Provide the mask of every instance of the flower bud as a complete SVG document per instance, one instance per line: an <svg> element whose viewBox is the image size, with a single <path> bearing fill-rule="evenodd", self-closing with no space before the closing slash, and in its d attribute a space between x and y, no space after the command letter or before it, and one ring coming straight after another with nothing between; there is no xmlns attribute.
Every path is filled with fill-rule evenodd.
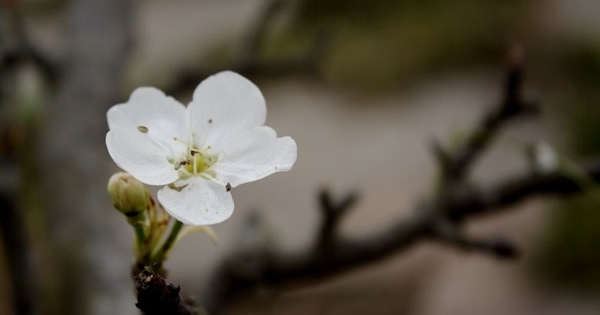
<svg viewBox="0 0 600 315"><path fill-rule="evenodd" d="M546 143L538 143L535 148L535 166L541 174L548 174L559 170L560 164L560 160L558 155L550 145Z"/></svg>
<svg viewBox="0 0 600 315"><path fill-rule="evenodd" d="M120 172L111 176L108 183L107 190L114 203L114 207L130 219L144 213L148 205L149 199L149 194L145 186L128 173Z"/></svg>

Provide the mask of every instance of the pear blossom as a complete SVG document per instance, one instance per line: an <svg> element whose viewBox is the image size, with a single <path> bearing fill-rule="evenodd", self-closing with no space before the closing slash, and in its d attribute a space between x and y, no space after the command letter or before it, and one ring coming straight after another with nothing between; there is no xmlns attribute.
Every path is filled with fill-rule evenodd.
<svg viewBox="0 0 600 315"><path fill-rule="evenodd" d="M106 135L106 144L110 155L116 164L141 182L150 185L164 186L158 192L158 199L170 215L184 224L195 225L208 225L221 222L232 216L234 205L230 189L241 184L257 180L277 172L290 170L296 161L297 149L295 141L289 137L278 137L273 129L264 125L266 118L266 105L262 93L252 82L237 73L226 71L214 75L201 82L193 93L193 98L187 107L155 88L142 87L135 90L126 103L115 105L107 111L109 131Z"/></svg>

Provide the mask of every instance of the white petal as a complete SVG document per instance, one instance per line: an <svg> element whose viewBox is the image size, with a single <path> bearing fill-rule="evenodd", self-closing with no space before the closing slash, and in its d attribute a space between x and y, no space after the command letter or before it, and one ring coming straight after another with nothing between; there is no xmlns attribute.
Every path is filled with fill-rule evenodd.
<svg viewBox="0 0 600 315"><path fill-rule="evenodd" d="M224 153L219 157L219 161L212 167L218 180L224 183L229 183L234 187L244 183L254 181L265 177L275 172L286 171L290 170L295 162L297 157L297 149L295 141L289 137L284 137L278 138L274 130L265 126L261 126L242 134L228 145Z"/></svg>
<svg viewBox="0 0 600 315"><path fill-rule="evenodd" d="M231 195L227 188L215 182L203 179L199 176L193 176L185 180L180 180L170 185L163 187L158 193L158 199L169 214L178 220L186 224L193 225L206 225L215 224L224 221L232 215L234 207L234 203Z"/></svg>
<svg viewBox="0 0 600 315"><path fill-rule="evenodd" d="M173 165L167 161L167 152L153 141L148 135L143 134L136 130L132 131L128 129L120 128L115 128L106 134L106 143L109 154L117 165L140 181L150 185L163 185L174 181L179 177Z"/></svg>
<svg viewBox="0 0 600 315"><path fill-rule="evenodd" d="M201 82L194 92L193 101L189 104L188 109L191 119L191 126L195 139L195 143L204 146L209 145L219 151L221 145L228 142L242 132L264 124L266 117L266 105L263 96L258 88L250 81L234 72L226 71L212 76Z"/></svg>
<svg viewBox="0 0 600 315"><path fill-rule="evenodd" d="M184 141L190 141L189 136L189 121L186 116L186 107L172 98L167 96L161 91L157 89L149 87L135 89L127 103L115 105L107 111L107 117L109 129L122 128L140 133L145 133L158 143L172 151L185 150L185 146L180 142L174 140L176 137Z"/></svg>

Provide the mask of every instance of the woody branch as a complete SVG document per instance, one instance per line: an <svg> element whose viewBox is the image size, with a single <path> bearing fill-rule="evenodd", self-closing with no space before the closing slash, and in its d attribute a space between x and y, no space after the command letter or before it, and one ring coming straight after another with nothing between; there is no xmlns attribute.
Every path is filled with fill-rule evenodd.
<svg viewBox="0 0 600 315"><path fill-rule="evenodd" d="M476 238L465 233L461 225L466 219L483 215L499 214L510 210L510 206L535 196L555 194L564 195L579 193L583 190L576 182L557 171L544 174L533 172L518 175L486 187L472 183L469 178L469 171L479 157L493 142L494 138L507 123L519 117L538 112L537 107L523 99L521 93L523 81L523 55L517 47L510 55L503 97L499 104L485 115L463 144L451 152L446 151L439 145L434 146L434 152L439 162L442 185L428 197L421 200L409 216L399 218L387 227L361 238L338 235L336 227L354 203L356 195L351 193L340 201L334 201L327 190L323 190L319 196L323 221L312 245L294 253L283 253L267 246L250 249L240 249L225 260L215 273L206 294L201 297L200 303L210 312L215 313L234 297L252 292L256 288L266 287L283 289L325 281L330 278L382 260L399 253L424 240L431 240L450 245L462 250L480 252L500 258L515 258L518 254L518 248L507 240L498 238ZM582 170L594 180L600 180L600 159L581 165ZM246 261L249 256L255 257L252 266L239 262Z"/></svg>

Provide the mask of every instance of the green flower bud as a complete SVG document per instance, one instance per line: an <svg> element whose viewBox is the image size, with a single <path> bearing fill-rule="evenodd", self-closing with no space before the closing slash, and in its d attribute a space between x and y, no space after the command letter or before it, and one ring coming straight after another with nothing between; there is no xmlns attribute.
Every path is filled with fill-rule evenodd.
<svg viewBox="0 0 600 315"><path fill-rule="evenodd" d="M111 176L108 183L107 190L114 203L114 207L126 216L131 219L143 214L147 207L149 202L149 194L145 186L128 173L120 172Z"/></svg>

